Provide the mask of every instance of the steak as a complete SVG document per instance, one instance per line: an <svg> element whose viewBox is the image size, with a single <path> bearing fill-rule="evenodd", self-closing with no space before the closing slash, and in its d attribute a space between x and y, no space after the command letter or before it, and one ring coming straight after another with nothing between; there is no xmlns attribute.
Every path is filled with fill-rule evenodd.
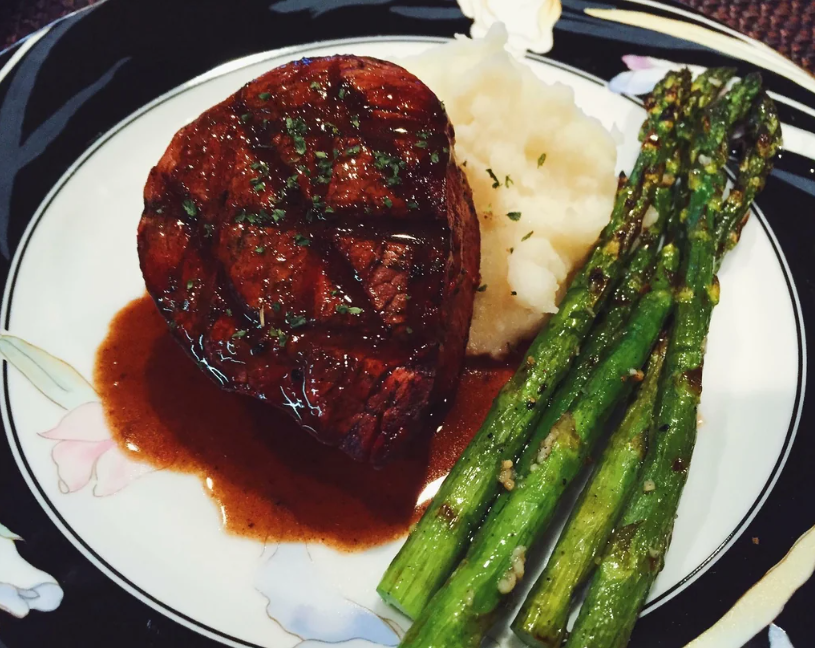
<svg viewBox="0 0 815 648"><path fill-rule="evenodd" d="M456 386L463 360L478 279L480 247L478 224L469 187L453 156L454 131L440 101L421 81L397 65L366 57L336 56L295 61L259 77L179 131L147 179L137 250L148 291L189 355L226 389L261 399L288 411L304 429L356 459L380 465L400 453L407 441L418 434L430 406L449 396Z"/></svg>

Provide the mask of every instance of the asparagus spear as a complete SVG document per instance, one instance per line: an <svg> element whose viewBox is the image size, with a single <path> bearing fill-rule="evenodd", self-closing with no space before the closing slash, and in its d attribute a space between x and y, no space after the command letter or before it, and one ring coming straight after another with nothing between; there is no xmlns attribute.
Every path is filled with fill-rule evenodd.
<svg viewBox="0 0 815 648"><path fill-rule="evenodd" d="M674 145L673 133L680 90L689 83L687 71L669 74L657 87L648 102L648 136L644 139L640 155L628 180L621 183L609 224L604 229L587 262L572 282L556 314L534 340L523 363L496 398L483 424L443 483L438 493L377 586L382 598L411 617L417 616L454 568L474 531L497 494L502 461L516 457L557 384L564 377L577 350L590 328L595 316L607 299L640 229L641 223Z"/></svg>
<svg viewBox="0 0 815 648"><path fill-rule="evenodd" d="M591 330L572 368L555 393L537 425L549 430L569 408L581 392L597 365L621 337L624 325L644 292L648 289L648 283L651 277L662 236L671 215L669 199L659 186L655 193L655 203L659 201L657 220L641 234L639 244L632 256L620 282L609 300L607 308L600 320Z"/></svg>
<svg viewBox="0 0 815 648"><path fill-rule="evenodd" d="M591 331L579 357L544 413L540 425L551 427L573 402L588 379L594 367L613 344L647 284L663 234L668 231L669 241L674 238L679 219L678 212L687 200L687 174L692 125L697 123L703 110L718 96L735 72L734 68L712 68L702 73L693 81L687 100L681 105L680 116L676 126L680 144L667 162L661 183L655 190L653 205L657 212L657 218L653 225L644 229L639 242L620 283L610 300L606 313ZM647 121L640 133L640 141L646 137Z"/></svg>
<svg viewBox="0 0 815 648"><path fill-rule="evenodd" d="M603 350L609 347L630 314L638 298L647 284L663 234L667 231L669 240L673 240L672 231L678 220L678 213L685 203L686 192L689 149L692 137L693 125L697 124L702 112L722 91L725 85L735 72L734 68L710 68L699 75L693 81L687 98L681 105L676 131L681 144L675 148L671 157L667 160L661 183L655 190L653 206L657 213L657 219L651 226L643 229L638 245L602 319L592 331L573 369L558 392L572 395L572 400L577 394L595 365L602 356ZM556 395L544 415L554 411L558 412L554 420L564 411L555 406ZM641 141L645 136L645 127L640 132ZM564 407L570 404L570 399Z"/></svg>
<svg viewBox="0 0 815 648"><path fill-rule="evenodd" d="M653 414L657 393L658 380L661 372L667 346L667 338L663 337L657 344L651 354L645 379L640 388L636 399L628 409L622 422L612 435L589 484L585 487L544 571L536 582L512 625L513 631L528 645L555 648L560 645L565 631L573 595L577 587L590 573L629 495L650 442Z"/></svg>
<svg viewBox="0 0 815 648"><path fill-rule="evenodd" d="M722 93L726 84L735 74L735 68L710 68L698 75L692 83L690 95L677 126L678 136L690 145L698 125L698 120L702 111Z"/></svg>
<svg viewBox="0 0 815 648"><path fill-rule="evenodd" d="M650 408L647 416L642 415L642 409L633 408L613 437L579 503L572 514L545 570L536 583L513 624L514 631L529 645L560 646L574 592L592 570L594 563L626 501L641 466L645 446L641 442L632 447L629 440L642 438L641 434L650 424ZM675 182L665 182L657 191L656 203L661 217L670 212L673 224L679 220L674 215L687 193L687 172L693 124L698 124L702 112L719 94L734 71L728 68L714 68L702 73L694 81L676 129L683 145L678 148L674 166ZM652 372L648 374L653 385L652 396L657 392Z"/></svg>
<svg viewBox="0 0 815 648"><path fill-rule="evenodd" d="M726 84L736 72L733 68L712 68L703 72L693 81L689 98L684 107L677 125L677 132L680 142L677 153L680 159L678 165L683 171L682 176L673 193L673 207L674 213L679 213L687 204L690 193L687 180L687 171L690 167L690 153L693 137L703 110L722 93ZM669 228L668 239L679 242L682 232L678 219L673 219Z"/></svg>
<svg viewBox="0 0 815 648"><path fill-rule="evenodd" d="M500 495L464 558L443 588L439 590L405 636L401 646L413 648L426 648L433 646L477 647L496 617L501 605L523 574L526 550L552 518L561 495L582 467L609 414L639 376L638 371L646 360L673 305L673 277L678 269L679 255L677 248L670 243L661 250L653 289L642 297L627 324L625 334L608 356L597 367L579 398L551 429L537 428L521 458L515 484L511 484L511 461L506 462L503 482L508 491Z"/></svg>
<svg viewBox="0 0 815 648"><path fill-rule="evenodd" d="M656 436L653 449L647 457L641 475L592 582L574 628L566 644L567 648L620 648L626 645L638 614L656 577L663 565L679 501L686 479L696 435L696 419L701 386L704 345L712 310L718 300L718 284L714 273L716 242L714 235L715 218L721 207L728 134L734 123L746 114L760 87L760 76L750 75L723 98L712 104L692 151L693 166L689 186L692 192L684 218L687 229L688 252L684 274L684 285L678 292L676 314L660 386Z"/></svg>
<svg viewBox="0 0 815 648"><path fill-rule="evenodd" d="M765 93L754 106L749 119L748 135L751 140L750 148L740 161L739 170L735 183L726 200L720 217L716 223L716 237L718 260L723 259L725 253L736 245L740 237L741 231L749 215L749 208L757 194L763 189L767 177L772 169L773 159L781 145L781 136L779 120L774 102Z"/></svg>
<svg viewBox="0 0 815 648"><path fill-rule="evenodd" d="M680 117L676 125L680 146L675 147L673 154L667 161L662 180L655 191L653 205L657 212L657 220L641 234L639 243L620 282L609 302L607 310L598 324L592 329L574 366L556 393L543 415L540 425L551 427L573 402L588 379L594 367L614 343L648 281L662 237L667 228L671 240L678 221L677 213L681 208L686 192L688 161L692 124L697 123L704 108L718 96L735 71L731 68L711 68L698 76L691 85L690 93L680 107ZM640 141L646 137L647 121L640 133Z"/></svg>

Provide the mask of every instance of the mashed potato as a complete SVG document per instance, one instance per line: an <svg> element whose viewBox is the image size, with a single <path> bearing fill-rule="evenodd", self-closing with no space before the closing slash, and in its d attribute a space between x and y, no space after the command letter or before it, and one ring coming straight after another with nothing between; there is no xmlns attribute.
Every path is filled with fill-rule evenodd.
<svg viewBox="0 0 815 648"><path fill-rule="evenodd" d="M472 189L481 227L481 287L477 294L467 353L501 356L518 343L535 334L556 307L565 279L586 253L609 218L616 188L614 140L598 121L585 115L574 103L573 91L564 85L543 83L530 69L505 51L506 33L502 26L495 26L483 40L460 39L399 62L425 82L443 101L456 132L456 158L465 170Z"/></svg>

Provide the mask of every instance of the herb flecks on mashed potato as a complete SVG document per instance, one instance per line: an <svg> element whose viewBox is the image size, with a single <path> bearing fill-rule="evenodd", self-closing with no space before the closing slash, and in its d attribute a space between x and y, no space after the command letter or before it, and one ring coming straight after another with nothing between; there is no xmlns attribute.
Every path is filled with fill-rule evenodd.
<svg viewBox="0 0 815 648"><path fill-rule="evenodd" d="M534 335L550 314L555 312L565 279L585 255L608 220L616 188L616 149L614 140L596 119L588 117L575 105L573 91L565 85L543 83L532 70L505 51L506 31L498 24L482 40L463 39L434 48L421 55L399 61L422 80L442 99L456 132L456 158L463 167L472 189L481 229L481 285L489 287L477 293L467 353L502 356L516 344Z"/></svg>

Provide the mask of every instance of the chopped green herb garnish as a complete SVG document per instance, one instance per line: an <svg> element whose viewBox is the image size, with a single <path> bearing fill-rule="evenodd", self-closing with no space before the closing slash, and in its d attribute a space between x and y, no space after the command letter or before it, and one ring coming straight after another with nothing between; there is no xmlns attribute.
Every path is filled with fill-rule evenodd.
<svg viewBox="0 0 815 648"><path fill-rule="evenodd" d="M194 280L188 280L186 284L187 291L193 288L194 284Z"/></svg>
<svg viewBox="0 0 815 648"><path fill-rule="evenodd" d="M265 188L265 182L260 181L262 182L256 182L252 183L253 185L253 190L256 192L260 192L264 190Z"/></svg>
<svg viewBox="0 0 815 648"><path fill-rule="evenodd" d="M381 152L374 152L374 162L377 169L383 170L390 169L392 175L387 178L387 184L390 186L401 183L399 176L400 170L406 167L405 161L397 157Z"/></svg>
<svg viewBox="0 0 815 648"><path fill-rule="evenodd" d="M275 312L280 312L282 306L280 302L273 302L271 305L272 310Z"/></svg>
<svg viewBox="0 0 815 648"><path fill-rule="evenodd" d="M407 203L407 207L410 209L418 209L419 204L415 201L408 201Z"/></svg>
<svg viewBox="0 0 815 648"><path fill-rule="evenodd" d="M358 116L352 116L350 120L351 124L356 128L359 129L360 125L359 118Z"/></svg>
<svg viewBox="0 0 815 648"><path fill-rule="evenodd" d="M189 216L193 217L198 214L198 208L191 199L185 199L182 204L185 211Z"/></svg>
<svg viewBox="0 0 815 648"><path fill-rule="evenodd" d="M312 89L319 90L323 89L319 82L315 81L314 81L310 84L310 88Z"/></svg>
<svg viewBox="0 0 815 648"><path fill-rule="evenodd" d="M269 330L269 334L273 337L277 338L278 344L280 348L284 347L287 341L288 337L285 332L280 329L276 328L272 326Z"/></svg>
<svg viewBox="0 0 815 648"><path fill-rule="evenodd" d="M362 309L358 307L350 306L341 303L334 308L337 313L344 314L358 315L362 313Z"/></svg>
<svg viewBox="0 0 815 648"><path fill-rule="evenodd" d="M510 247L509 250L509 254L512 254L514 251L514 247Z"/></svg>
<svg viewBox="0 0 815 648"><path fill-rule="evenodd" d="M273 222L277 222L280 220L285 217L286 212L282 209L277 208L279 209L275 209L272 211L271 218L275 221Z"/></svg>
<svg viewBox="0 0 815 648"><path fill-rule="evenodd" d="M295 174L286 179L286 187L289 188L293 188L297 186L298 182L298 176L299 175Z"/></svg>
<svg viewBox="0 0 815 648"><path fill-rule="evenodd" d="M439 161L439 157L438 152L434 151L433 151L430 156L431 162L434 163L438 163Z"/></svg>
<svg viewBox="0 0 815 648"><path fill-rule="evenodd" d="M240 116L240 121L242 122L246 122L250 120L251 118L251 113L245 113Z"/></svg>
<svg viewBox="0 0 815 648"><path fill-rule="evenodd" d="M211 237L214 231L214 225L210 223L206 223L203 227L204 227L204 236L208 238Z"/></svg>
<svg viewBox="0 0 815 648"><path fill-rule="evenodd" d="M386 196L383 200L384 203L387 208L391 208L393 205L392 200L388 197Z"/></svg>
<svg viewBox="0 0 815 648"><path fill-rule="evenodd" d="M418 148L422 148L423 149L427 148L429 142L422 140L415 142L415 146Z"/></svg>
<svg viewBox="0 0 815 648"><path fill-rule="evenodd" d="M299 246L310 246L310 240L308 237L298 233L295 235L294 240L295 244Z"/></svg>
<svg viewBox="0 0 815 648"><path fill-rule="evenodd" d="M374 152L374 160L376 168L383 170L390 167L395 174L397 174L400 168L404 168L407 164L398 157L392 156L386 153L378 152Z"/></svg>
<svg viewBox="0 0 815 648"><path fill-rule="evenodd" d="M225 312L227 316L231 317L233 313L232 314L232 310L228 308Z"/></svg>
<svg viewBox="0 0 815 648"><path fill-rule="evenodd" d="M342 98L343 100L346 95L347 91L344 87L342 87L339 89L338 96L341 100Z"/></svg>
<svg viewBox="0 0 815 648"><path fill-rule="evenodd" d="M491 168L487 168L486 171L490 177L493 181L492 188L496 188L500 187L500 182L499 180Z"/></svg>
<svg viewBox="0 0 815 648"><path fill-rule="evenodd" d="M255 248L255 252L258 254L263 254L265 251L265 247L263 246L259 246Z"/></svg>
<svg viewBox="0 0 815 648"><path fill-rule="evenodd" d="M315 155L316 158L325 159L328 157L327 153L322 151L317 151L316 150Z"/></svg>
<svg viewBox="0 0 815 648"><path fill-rule="evenodd" d="M505 179L505 186L508 187L511 185L514 185L514 182L508 174Z"/></svg>
<svg viewBox="0 0 815 648"><path fill-rule="evenodd" d="M236 223L241 223L246 220L247 215L245 211L241 211L235 216L234 221Z"/></svg>
<svg viewBox="0 0 815 648"><path fill-rule="evenodd" d="M522 237L521 241L525 241L530 238L533 234L535 232L531 231L530 231L523 237Z"/></svg>
<svg viewBox="0 0 815 648"><path fill-rule="evenodd" d="M339 292L340 291L335 289L330 292L331 296L336 296Z"/></svg>
<svg viewBox="0 0 815 648"><path fill-rule="evenodd" d="M428 139L430 135L430 131L420 131L416 134L420 139L424 140Z"/></svg>
<svg viewBox="0 0 815 648"><path fill-rule="evenodd" d="M247 331L245 330L238 330L231 336L234 340L235 339L243 338L247 333Z"/></svg>
<svg viewBox="0 0 815 648"><path fill-rule="evenodd" d="M333 174L333 170L329 168L316 177L316 181L321 184L330 184L331 178Z"/></svg>
<svg viewBox="0 0 815 648"><path fill-rule="evenodd" d="M485 292L487 288L487 286L486 284L482 284L476 289L478 293L479 292Z"/></svg>
<svg viewBox="0 0 815 648"><path fill-rule="evenodd" d="M299 328L307 323L307 318L303 316L297 315L298 316L292 315L288 312L285 317L287 324L293 328Z"/></svg>
<svg viewBox="0 0 815 648"><path fill-rule="evenodd" d="M414 331L413 330L410 326L407 326L406 329L407 334L413 334Z"/></svg>
<svg viewBox="0 0 815 648"><path fill-rule="evenodd" d="M546 153L542 153L539 157L537 161L537 167L540 168L544 163L546 161L547 155Z"/></svg>
<svg viewBox="0 0 815 648"><path fill-rule="evenodd" d="M263 101L266 101L271 98L271 94L267 92L263 92L259 94L258 93L258 98Z"/></svg>
<svg viewBox="0 0 815 648"><path fill-rule="evenodd" d="M513 221L519 221L521 217L521 212L510 212L506 214L508 218Z"/></svg>
<svg viewBox="0 0 815 648"><path fill-rule="evenodd" d="M299 155L303 155L306 150L306 145L304 135L306 133L307 127L305 121L301 118L292 119L291 117L286 117L285 122L287 131L294 141L296 151Z"/></svg>
<svg viewBox="0 0 815 648"><path fill-rule="evenodd" d="M352 156L358 155L361 151L361 146L359 145L355 145L350 147L345 150L345 155Z"/></svg>
<svg viewBox="0 0 815 648"><path fill-rule="evenodd" d="M466 167L467 166L467 162L466 160L462 162L462 167Z"/></svg>

